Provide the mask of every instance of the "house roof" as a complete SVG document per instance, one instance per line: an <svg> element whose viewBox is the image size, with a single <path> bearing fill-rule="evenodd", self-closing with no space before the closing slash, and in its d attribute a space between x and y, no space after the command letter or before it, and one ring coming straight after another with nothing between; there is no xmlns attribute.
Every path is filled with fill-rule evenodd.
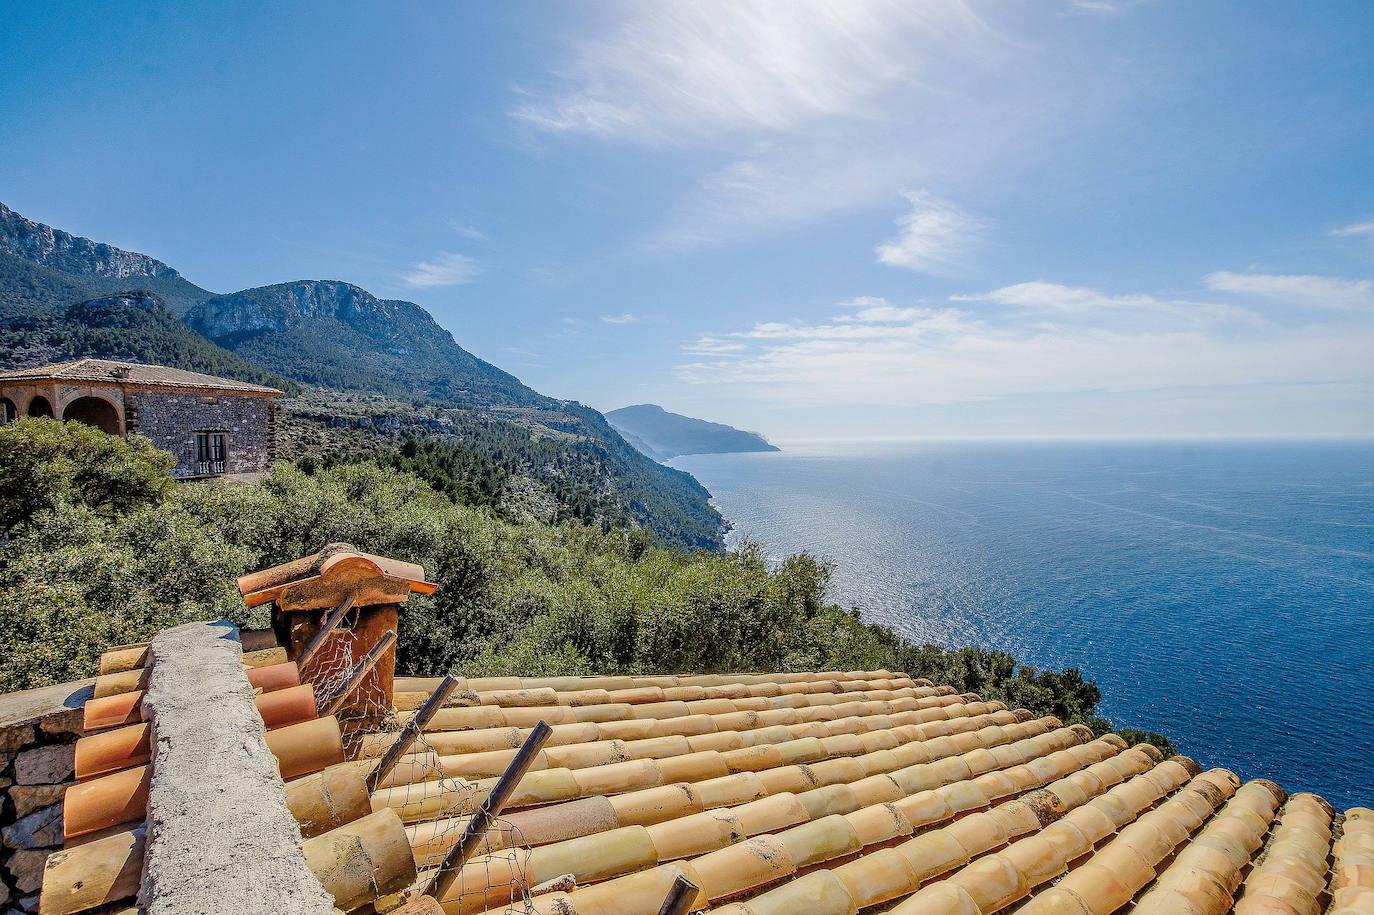
<svg viewBox="0 0 1374 915"><path fill-rule="evenodd" d="M20 381L57 381L73 383L111 383L160 387L220 390L249 394L278 395L284 393L274 388L164 366L86 358L67 362L0 373L0 383Z"/></svg>
<svg viewBox="0 0 1374 915"><path fill-rule="evenodd" d="M305 826L305 860L342 910L400 905L397 887L423 885L538 721L550 724L551 735L511 797L506 813L440 903L447 914L529 912L551 915L653 915L680 874L700 888L690 910L735 915L849 915L864 910L916 915L1079 915L1195 913L1349 913L1374 911L1374 810L1338 811L1314 794L1287 795L1279 786L1138 746L915 678L889 671L471 679L461 681L406 756L348 822L325 831L298 804L311 779L370 770L402 725L441 683L437 678L396 677L395 718L351 748L355 762L344 762L337 720L283 713L293 703L270 697L307 688L280 674L280 648L244 654L257 703L284 777L289 808ZM118 822L80 856L48 866L43 912L77 911L58 904L68 884L81 883L89 899L91 875L77 881L73 861L121 862L153 843L139 831L143 808L122 801L114 817L90 815L89 801L116 772L82 780L83 797L68 795L67 818L82 829ZM107 724L110 704L149 679L131 670L102 677L86 710L89 724ZM84 741L106 741L104 756L78 748L78 765L110 765L112 737L128 727L99 730ZM339 850L366 863L369 883L340 877ZM167 752L160 739L132 761ZM221 726L218 708L202 727Z"/></svg>

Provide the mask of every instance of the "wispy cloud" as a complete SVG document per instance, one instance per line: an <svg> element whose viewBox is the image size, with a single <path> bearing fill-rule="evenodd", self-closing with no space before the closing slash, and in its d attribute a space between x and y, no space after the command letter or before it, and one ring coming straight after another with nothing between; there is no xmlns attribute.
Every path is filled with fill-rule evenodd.
<svg viewBox="0 0 1374 915"><path fill-rule="evenodd" d="M748 347L743 342L725 340L709 335L705 335L690 343L683 346L682 351L688 355L711 356L723 356L745 351Z"/></svg>
<svg viewBox="0 0 1374 915"><path fill-rule="evenodd" d="M1070 13L1111 16L1121 14L1134 7L1139 6L1148 0L1069 0L1068 9Z"/></svg>
<svg viewBox="0 0 1374 915"><path fill-rule="evenodd" d="M487 233L474 225L461 223L455 220L450 220L450 227L455 234L466 239L477 241L483 241L488 239Z"/></svg>
<svg viewBox="0 0 1374 915"><path fill-rule="evenodd" d="M789 132L815 120L861 113L869 101L890 84L909 78L920 68L921 56L912 54L912 38L950 42L986 27L964 0L893 2L886 0L765 0L749 4L723 0L700 0L692 3L625 4L606 20L616 24L604 32L582 35L553 92L516 107L515 116L544 130L581 133L640 142L692 142L735 130Z"/></svg>
<svg viewBox="0 0 1374 915"><path fill-rule="evenodd" d="M1208 288L1219 291L1257 296L1301 307L1348 310L1374 309L1374 280L1354 280L1316 275L1286 275L1216 271L1204 278Z"/></svg>
<svg viewBox="0 0 1374 915"><path fill-rule="evenodd" d="M1144 293L1110 294L1094 289L1041 281L1030 281L998 288L986 293L954 295L949 298L953 302L988 303L1055 318L1098 319L1116 320L1125 315L1163 315L1196 323L1225 322L1260 324L1265 320L1250 309L1230 304L1172 297L1161 297Z"/></svg>
<svg viewBox="0 0 1374 915"><path fill-rule="evenodd" d="M1331 235L1340 237L1363 236L1374 236L1374 222L1361 222L1337 228L1331 231Z"/></svg>
<svg viewBox="0 0 1374 915"><path fill-rule="evenodd" d="M781 406L873 406L888 407L962 403L1028 394L1143 391L1166 388L1319 383L1374 383L1374 362L1366 358L1374 343L1374 325L1361 317L1338 325L1319 323L1282 326L1251 319L1246 310L1138 293L1112 294L1050 283L1024 283L980 295L960 296L951 304L898 305L872 298L843 302L826 321L760 322L744 329L709 334L683 348L688 360L678 367L679 379L693 385L729 385L733 392Z"/></svg>
<svg viewBox="0 0 1374 915"><path fill-rule="evenodd" d="M623 325L640 323L642 318L635 314L627 312L616 315L600 315L601 322L612 325Z"/></svg>
<svg viewBox="0 0 1374 915"><path fill-rule="evenodd" d="M460 285L472 282L481 272L480 266L476 260L465 255L449 252L439 252L432 260L422 261L414 265L412 269L401 276L402 281L411 287L426 288Z"/></svg>
<svg viewBox="0 0 1374 915"><path fill-rule="evenodd" d="M1009 60L1024 58L1027 46L1003 35L966 0L704 0L692 3L624 3L571 40L571 57L543 87L524 86L514 117L550 136L577 134L605 142L709 151L709 162L648 242L657 247L688 248L762 236L839 213L882 206L899 188L935 183L950 163L959 167L1002 146L995 138L1004 131L1030 143L1026 118L1057 117L1055 104L1040 94L1031 105L1026 80L1003 79Z"/></svg>
<svg viewBox="0 0 1374 915"><path fill-rule="evenodd" d="M975 242L983 224L951 204L924 191L904 191L902 195L910 204L911 210L895 220L900 229L897 237L877 246L875 252L880 262L892 266L902 267L924 273L943 273L962 262Z"/></svg>

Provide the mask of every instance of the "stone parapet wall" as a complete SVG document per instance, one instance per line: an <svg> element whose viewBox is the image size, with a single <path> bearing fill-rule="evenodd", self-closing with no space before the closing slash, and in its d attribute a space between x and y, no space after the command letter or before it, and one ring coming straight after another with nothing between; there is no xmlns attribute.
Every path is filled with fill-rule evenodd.
<svg viewBox="0 0 1374 915"><path fill-rule="evenodd" d="M37 912L44 865L49 855L62 846L63 793L73 781L75 741L81 736L82 704L91 694L90 680L41 688L0 697L0 911L7 915L25 915Z"/></svg>

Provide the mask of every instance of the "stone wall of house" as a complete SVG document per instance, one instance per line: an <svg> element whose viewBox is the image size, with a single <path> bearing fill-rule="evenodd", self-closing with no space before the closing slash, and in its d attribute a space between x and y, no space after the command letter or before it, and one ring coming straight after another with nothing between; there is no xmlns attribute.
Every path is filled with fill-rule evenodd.
<svg viewBox="0 0 1374 915"><path fill-rule="evenodd" d="M251 474L265 470L275 456L274 437L274 410L271 398L218 393L130 390L127 395L126 423L130 432L136 432L150 439L156 446L173 454L179 460L171 475L180 478L195 476L195 431L214 431L228 433L226 472L232 474Z"/></svg>
<svg viewBox="0 0 1374 915"><path fill-rule="evenodd" d="M74 777L74 742L81 736L82 704L91 692L90 680L36 689L0 697L0 911L7 915L25 915L37 912L44 866L49 855L62 846L63 793Z"/></svg>

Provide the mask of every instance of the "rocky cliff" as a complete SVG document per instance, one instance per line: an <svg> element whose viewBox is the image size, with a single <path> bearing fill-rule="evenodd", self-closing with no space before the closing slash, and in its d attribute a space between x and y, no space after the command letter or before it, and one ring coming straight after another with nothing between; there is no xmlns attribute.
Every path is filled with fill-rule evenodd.
<svg viewBox="0 0 1374 915"><path fill-rule="evenodd" d="M533 391L511 375L467 352L420 306L410 302L380 299L352 284L336 281L301 280L212 297L194 306L183 318L190 328L257 364L312 384L347 390L372 390L396 396L435 398L449 403L518 406L547 406L557 403Z"/></svg>
<svg viewBox="0 0 1374 915"><path fill-rule="evenodd" d="M147 255L122 249L65 232L23 217L0 202L0 249L35 263L68 273L79 273L118 278L145 277L176 277L180 275L174 268Z"/></svg>

